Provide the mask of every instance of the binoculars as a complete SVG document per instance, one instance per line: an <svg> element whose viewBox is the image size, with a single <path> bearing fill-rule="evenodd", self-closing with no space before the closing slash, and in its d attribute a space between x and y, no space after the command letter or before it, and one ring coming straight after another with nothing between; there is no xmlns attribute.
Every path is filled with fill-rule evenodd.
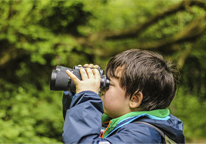
<svg viewBox="0 0 206 144"><path fill-rule="evenodd" d="M70 70L75 76L81 80L82 80L81 75L79 69L82 66L74 66L73 69L62 66L56 66L56 69L52 71L51 76L50 86L50 90L61 91L69 91L73 93L77 92L76 91L76 87L74 83L68 75L67 76L66 70ZM98 69L99 71L101 76L100 87L101 88L108 88L110 83L109 78L108 80L105 74L104 76L104 71L99 68ZM83 68L85 68L84 66Z"/></svg>

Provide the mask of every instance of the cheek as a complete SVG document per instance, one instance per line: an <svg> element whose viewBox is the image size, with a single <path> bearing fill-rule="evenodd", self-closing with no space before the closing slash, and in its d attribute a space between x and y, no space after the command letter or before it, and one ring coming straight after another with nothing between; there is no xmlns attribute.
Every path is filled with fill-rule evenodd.
<svg viewBox="0 0 206 144"><path fill-rule="evenodd" d="M120 103L124 102L125 98L125 92L121 89L115 89L115 90L111 88L111 89L106 92L103 98L104 99L102 99L105 104L106 105L110 105L110 107L115 106L118 104L122 104Z"/></svg>
<svg viewBox="0 0 206 144"><path fill-rule="evenodd" d="M118 96L120 95L111 95L113 96L105 94L104 100L103 101L106 109L112 111L117 110L115 109L119 109L119 108L123 101L122 102L121 97Z"/></svg>
<svg viewBox="0 0 206 144"><path fill-rule="evenodd" d="M114 99L110 96L106 94L105 95L103 98L103 101L106 106L111 104L112 102L113 104Z"/></svg>

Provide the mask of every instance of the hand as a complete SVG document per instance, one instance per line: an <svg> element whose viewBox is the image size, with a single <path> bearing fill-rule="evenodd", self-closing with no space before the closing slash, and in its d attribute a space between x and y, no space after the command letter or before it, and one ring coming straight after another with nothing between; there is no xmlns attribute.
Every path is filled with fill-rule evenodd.
<svg viewBox="0 0 206 144"><path fill-rule="evenodd" d="M75 83L76 87L76 93L79 93L80 92L89 90L94 92L98 94L99 92L100 82L100 78L101 80L100 74L98 70L95 68L98 68L98 65L93 66L95 65L92 64L88 65L89 64L86 64L83 66L87 68L83 69L85 68L81 68L79 69L82 79L83 80L80 80L72 73L68 70L66 72L73 82ZM90 69L93 68L95 69ZM92 68L89 68L90 67Z"/></svg>
<svg viewBox="0 0 206 144"><path fill-rule="evenodd" d="M84 64L83 67L91 68L96 69L100 68L99 67L98 65L88 64ZM81 66L83 65L79 65L77 66Z"/></svg>

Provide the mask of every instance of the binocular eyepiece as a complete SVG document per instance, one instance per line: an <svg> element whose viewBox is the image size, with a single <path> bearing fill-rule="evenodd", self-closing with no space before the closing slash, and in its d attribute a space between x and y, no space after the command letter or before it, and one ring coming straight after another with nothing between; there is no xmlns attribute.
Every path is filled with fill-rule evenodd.
<svg viewBox="0 0 206 144"><path fill-rule="evenodd" d="M61 66L57 66L55 70L52 71L51 76L50 86L50 90L61 91L70 91L74 93L76 92L76 87L74 83L68 75L67 76L66 70L70 70L75 76L81 80L81 75L79 70L80 66L74 66L74 68L73 69ZM99 71L101 76L100 87L101 88L108 88L110 83L109 79L106 78L106 75L102 75L104 74L104 71L99 68L98 69Z"/></svg>

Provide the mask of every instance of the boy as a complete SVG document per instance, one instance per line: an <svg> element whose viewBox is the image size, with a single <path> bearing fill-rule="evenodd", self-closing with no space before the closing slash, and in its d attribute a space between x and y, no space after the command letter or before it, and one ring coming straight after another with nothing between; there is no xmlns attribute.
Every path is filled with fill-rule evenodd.
<svg viewBox="0 0 206 144"><path fill-rule="evenodd" d="M175 71L172 69L172 65L166 62L161 55L151 52L142 50L132 49L123 52L110 59L109 63L107 65L105 73L110 81L110 85L108 89L101 89L101 95L98 96L100 84L100 75L97 69L83 68L79 69L83 80L80 80L68 70L67 73L76 85L76 94L73 96L69 111L67 109L63 131L63 139L65 143L98 143L102 144L117 143L163 143L164 141L159 132L153 127L147 124L140 122L146 122L153 125L161 130L173 143L184 143L184 136L182 130L182 122L177 118L170 114L168 109L166 109L170 104L175 95L176 89ZM85 67L91 67L96 68L96 66L90 65L85 65Z"/></svg>

